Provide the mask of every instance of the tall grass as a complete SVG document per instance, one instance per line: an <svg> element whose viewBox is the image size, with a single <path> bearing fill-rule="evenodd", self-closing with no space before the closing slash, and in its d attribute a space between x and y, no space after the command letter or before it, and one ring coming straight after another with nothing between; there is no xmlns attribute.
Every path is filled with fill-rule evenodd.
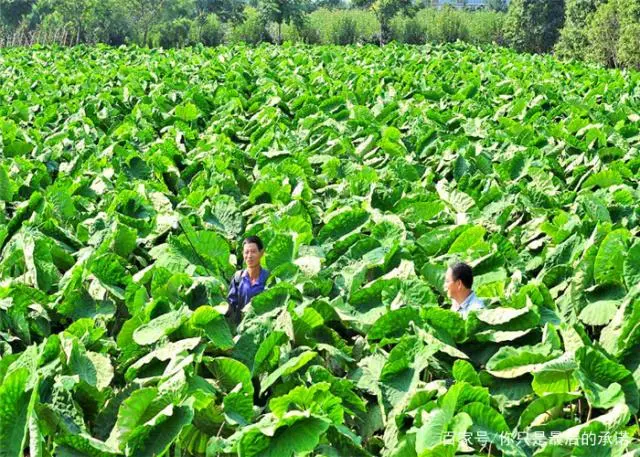
<svg viewBox="0 0 640 457"><path fill-rule="evenodd" d="M490 11L469 11L446 7L439 9L429 8L421 9L412 17L396 16L391 22L392 39L399 42L411 44L438 43L454 42L458 40L479 44L495 43L500 44L504 43L502 30L503 26L504 14ZM302 42L313 44L333 44L344 45L360 43L377 43L380 25L372 11L354 9L350 10L336 10L320 9L308 15L306 25L300 30L288 25L283 26L283 37L284 41Z"/></svg>
<svg viewBox="0 0 640 457"><path fill-rule="evenodd" d="M291 41L303 41L313 44L351 44L375 42L381 26L373 13L369 11L356 9L344 10L329 10L324 8L315 11L308 15L306 26L300 31L291 26L283 26L283 39Z"/></svg>
<svg viewBox="0 0 640 457"><path fill-rule="evenodd" d="M421 44L427 42L441 43L452 42L459 40L479 44L495 43L504 44L502 30L504 14L490 11L467 11L446 7L441 9L426 8L421 10L412 18L397 16L392 21L392 38L397 41L412 44Z"/></svg>
<svg viewBox="0 0 640 457"><path fill-rule="evenodd" d="M396 16L391 22L392 40L409 44L442 43L460 40L477 44L497 43L504 44L503 31L504 14L488 11L468 11L447 7L441 9L427 8L421 9L412 17ZM326 44L347 45L379 42L380 25L374 13L368 10L354 9L328 10L323 8L315 11L307 16L305 25L300 29L285 24L282 28L283 41L302 42L312 44ZM193 27L186 27L187 24L177 23L158 31L158 37L165 36L165 46L185 45L202 41L207 45L215 45L225 42L229 43L244 42L250 44L275 41L277 28L274 24L264 24L256 8L246 7L243 22L235 24L219 22L215 16L208 17L202 22L193 21ZM25 46L40 44L74 45L77 34L53 14L35 30L30 30L26 27L19 27L15 30L0 30L0 47Z"/></svg>

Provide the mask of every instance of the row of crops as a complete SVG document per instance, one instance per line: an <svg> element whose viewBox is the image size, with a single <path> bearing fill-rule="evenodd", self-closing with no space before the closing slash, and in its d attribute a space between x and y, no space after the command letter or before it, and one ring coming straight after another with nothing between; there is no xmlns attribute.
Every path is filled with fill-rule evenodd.
<svg viewBox="0 0 640 457"><path fill-rule="evenodd" d="M459 46L391 47L241 47L170 51L99 47L11 49L0 54L0 457L16 456L321 456L450 457L460 455L633 457L640 455L638 413L640 405L640 75L516 54L508 50ZM242 237L257 233L266 243L265 267L271 271L271 287L253 300L237 330L225 321L227 282L241 263ZM446 266L457 259L474 265L476 292L489 306L465 319L450 310L442 286Z"/></svg>

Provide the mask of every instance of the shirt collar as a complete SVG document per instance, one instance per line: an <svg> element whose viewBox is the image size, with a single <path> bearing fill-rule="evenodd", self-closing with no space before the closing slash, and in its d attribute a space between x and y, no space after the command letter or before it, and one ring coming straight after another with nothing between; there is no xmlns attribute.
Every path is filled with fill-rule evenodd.
<svg viewBox="0 0 640 457"><path fill-rule="evenodd" d="M472 290L470 293L464 301L460 304L460 308L463 309L467 307L475 298L475 294Z"/></svg>
<svg viewBox="0 0 640 457"><path fill-rule="evenodd" d="M261 267L260 272L258 279L258 283L261 283L266 281L266 277L268 273L266 269ZM249 274L247 269L243 269L241 277L244 278L250 279Z"/></svg>

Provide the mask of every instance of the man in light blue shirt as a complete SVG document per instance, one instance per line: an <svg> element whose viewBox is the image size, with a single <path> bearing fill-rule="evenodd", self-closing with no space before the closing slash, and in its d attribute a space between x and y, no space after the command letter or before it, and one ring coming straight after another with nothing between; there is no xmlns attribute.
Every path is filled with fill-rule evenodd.
<svg viewBox="0 0 640 457"><path fill-rule="evenodd" d="M465 263L457 263L448 268L445 277L444 288L447 293L448 297L452 299L452 311L456 311L464 318L468 317L469 312L485 308L484 302L476 296L472 289L473 283L473 275L472 268Z"/></svg>

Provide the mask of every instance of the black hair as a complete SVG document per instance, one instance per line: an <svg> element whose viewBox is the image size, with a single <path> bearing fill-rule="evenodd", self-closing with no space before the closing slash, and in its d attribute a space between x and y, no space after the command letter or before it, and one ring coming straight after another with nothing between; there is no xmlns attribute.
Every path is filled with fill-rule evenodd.
<svg viewBox="0 0 640 457"><path fill-rule="evenodd" d="M259 251L263 251L264 248L262 240L257 236L253 235L249 236L244 239L243 245L252 244L256 244L256 247L257 245Z"/></svg>
<svg viewBox="0 0 640 457"><path fill-rule="evenodd" d="M467 289L471 289L473 284L473 272L471 267L465 263L459 262L454 264L450 267L452 272L452 277L453 281L461 280L463 284Z"/></svg>

